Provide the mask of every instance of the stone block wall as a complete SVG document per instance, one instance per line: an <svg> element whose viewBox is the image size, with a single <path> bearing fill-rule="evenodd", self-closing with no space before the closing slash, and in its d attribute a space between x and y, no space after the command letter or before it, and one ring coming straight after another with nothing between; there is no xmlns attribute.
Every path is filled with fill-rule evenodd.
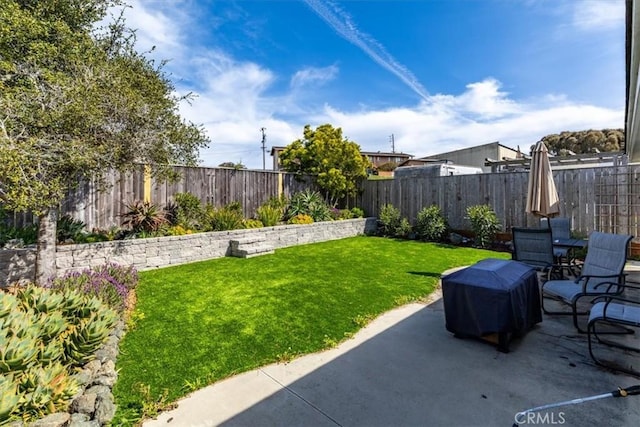
<svg viewBox="0 0 640 427"><path fill-rule="evenodd" d="M140 271L222 257L230 254L230 240L258 235L265 238L267 243L276 249L285 247L344 238L374 232L376 228L376 218L361 218L357 219L322 222L305 225L285 225L252 229L233 230L218 232L198 233L189 235L127 240L71 245L61 245L57 247L56 262L58 276L70 271L81 271L87 268L111 262L124 265L132 265ZM21 249L19 250L0 250L0 286L5 286L19 280L34 280L35 249Z"/></svg>

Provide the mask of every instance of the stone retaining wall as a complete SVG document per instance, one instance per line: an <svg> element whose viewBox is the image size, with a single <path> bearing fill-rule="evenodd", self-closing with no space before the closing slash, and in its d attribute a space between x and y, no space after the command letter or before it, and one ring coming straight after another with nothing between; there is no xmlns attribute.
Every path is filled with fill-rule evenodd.
<svg viewBox="0 0 640 427"><path fill-rule="evenodd" d="M87 268L111 262L123 265L132 265L140 271L222 257L230 255L230 240L253 236L264 237L267 243L275 248L279 248L344 238L373 232L376 228L376 218L361 218L346 220L322 222L305 225L288 225L217 232L199 233L189 235L114 241L88 244L62 245L57 247L56 263L58 276L70 271L81 271ZM0 286L6 286L18 280L34 280L35 249L17 249L15 250L0 250Z"/></svg>

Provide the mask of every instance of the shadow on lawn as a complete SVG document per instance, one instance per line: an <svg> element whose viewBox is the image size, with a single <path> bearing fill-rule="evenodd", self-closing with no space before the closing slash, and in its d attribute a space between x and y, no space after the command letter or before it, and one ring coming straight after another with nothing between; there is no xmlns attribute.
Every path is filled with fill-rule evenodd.
<svg viewBox="0 0 640 427"><path fill-rule="evenodd" d="M439 278L441 277L441 273L425 272L411 271L406 272L413 275L416 275L430 277Z"/></svg>

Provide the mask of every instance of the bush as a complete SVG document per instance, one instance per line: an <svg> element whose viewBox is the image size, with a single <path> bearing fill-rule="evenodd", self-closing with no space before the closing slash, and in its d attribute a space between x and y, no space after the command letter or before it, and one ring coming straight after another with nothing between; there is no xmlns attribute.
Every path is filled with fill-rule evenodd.
<svg viewBox="0 0 640 427"><path fill-rule="evenodd" d="M364 212L361 208L355 207L351 209L352 218L363 218L364 216Z"/></svg>
<svg viewBox="0 0 640 427"><path fill-rule="evenodd" d="M82 272L70 272L59 278L55 278L48 283L46 287L55 290L73 290L91 296L96 297L111 308L120 312L124 312L128 308L129 292L137 286L138 280L137 272L134 267L130 266L126 267L111 263L101 266L95 267L91 269L86 269Z"/></svg>
<svg viewBox="0 0 640 427"><path fill-rule="evenodd" d="M411 226L409 222L406 218L402 218L399 210L390 204L386 204L381 209L378 222L378 234L385 237L407 237L411 232Z"/></svg>
<svg viewBox="0 0 640 427"><path fill-rule="evenodd" d="M178 193L174 196L175 200L175 206L170 205L165 209L169 212L171 212L168 216L173 219L172 224L175 225L180 225L186 229L195 230L201 230L205 225L205 210L199 198L190 193L186 192L187 193Z"/></svg>
<svg viewBox="0 0 640 427"><path fill-rule="evenodd" d="M442 214L441 209L435 205L424 208L418 213L416 223L416 231L418 238L429 241L441 241L446 234L448 227L446 220Z"/></svg>
<svg viewBox="0 0 640 427"><path fill-rule="evenodd" d="M249 229L260 228L264 227L264 225L260 220L252 219L245 219L243 223L245 229Z"/></svg>
<svg viewBox="0 0 640 427"><path fill-rule="evenodd" d="M234 230L243 228L244 220L241 210L240 211L233 205L224 207L217 209L210 205L207 205L207 217L209 225L208 228L213 231L217 231Z"/></svg>
<svg viewBox="0 0 640 427"><path fill-rule="evenodd" d="M31 245L37 242L38 229L37 225L31 225L23 227L17 227L7 226L3 223L0 223L0 247L11 241L19 242L17 246Z"/></svg>
<svg viewBox="0 0 640 427"><path fill-rule="evenodd" d="M293 195L290 202L287 212L287 217L290 218L300 214L303 214L311 216L315 222L331 220L331 210L329 206L318 191L304 190Z"/></svg>
<svg viewBox="0 0 640 427"><path fill-rule="evenodd" d="M63 243L69 240L75 241L82 241L83 237L82 234L86 226L83 221L77 220L68 215L64 215L57 220L56 228L57 230L57 243Z"/></svg>
<svg viewBox="0 0 640 427"><path fill-rule="evenodd" d="M299 214L289 219L288 223L291 224L310 224L314 222L312 217L308 215L304 214Z"/></svg>
<svg viewBox="0 0 640 427"><path fill-rule="evenodd" d="M155 205L149 202L138 201L131 204L127 205L127 211L122 216L123 219L122 224L131 228L134 233L140 233L140 232L148 234L158 232L161 227L168 223L164 212Z"/></svg>
<svg viewBox="0 0 640 427"><path fill-rule="evenodd" d="M466 211L467 216L471 223L472 230L474 231L475 237L475 245L481 247L488 247L495 237L495 235L501 228L497 215L489 205L475 205L467 208Z"/></svg>
<svg viewBox="0 0 640 427"><path fill-rule="evenodd" d="M283 216L283 212L281 208L266 204L259 207L256 211L256 216L259 221L266 227L278 225L281 221Z"/></svg>

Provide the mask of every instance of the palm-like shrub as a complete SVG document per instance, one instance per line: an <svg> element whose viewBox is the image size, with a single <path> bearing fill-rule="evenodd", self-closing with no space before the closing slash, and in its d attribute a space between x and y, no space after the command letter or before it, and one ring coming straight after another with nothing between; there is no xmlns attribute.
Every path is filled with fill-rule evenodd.
<svg viewBox="0 0 640 427"><path fill-rule="evenodd" d="M415 229L418 237L421 239L429 241L441 241L447 232L448 227L447 222L443 215L439 206L433 205L424 208L419 212L417 216Z"/></svg>
<svg viewBox="0 0 640 427"><path fill-rule="evenodd" d="M126 206L127 211L122 216L122 224L130 228L136 233L143 232L156 232L164 225L168 223L166 216L163 210L149 202L137 201Z"/></svg>

